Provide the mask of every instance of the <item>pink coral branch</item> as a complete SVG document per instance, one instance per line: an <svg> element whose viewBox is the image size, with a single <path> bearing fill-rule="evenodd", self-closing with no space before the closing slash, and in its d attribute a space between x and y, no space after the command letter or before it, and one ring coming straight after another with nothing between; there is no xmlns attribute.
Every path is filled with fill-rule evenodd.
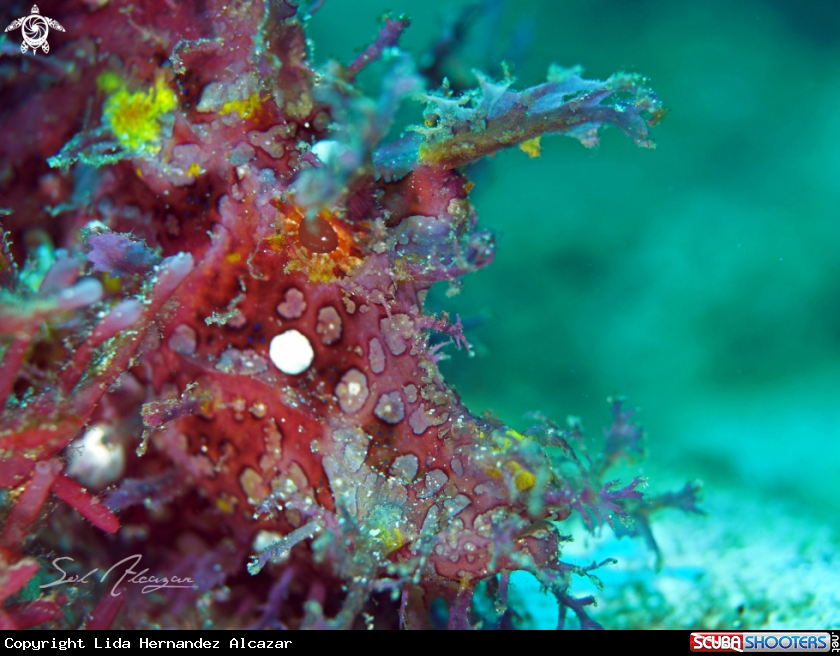
<svg viewBox="0 0 840 656"><path fill-rule="evenodd" d="M0 557L0 602L4 601L24 587L38 571L39 567L36 561L31 558L24 558L12 565L7 566Z"/></svg>
<svg viewBox="0 0 840 656"><path fill-rule="evenodd" d="M474 585L468 584L459 588L454 601L451 605L449 611L449 621L448 628L451 630L469 630L473 628L470 619L470 613L471 603L475 590Z"/></svg>
<svg viewBox="0 0 840 656"><path fill-rule="evenodd" d="M19 425L14 430L6 432L0 439L0 448L19 448L23 449L35 447L40 447L42 453L52 454L61 449L75 437L84 423L76 417L70 416L64 418L64 422L57 425L46 422L31 428L25 428ZM31 420L38 417L38 411L31 411L22 416L24 420Z"/></svg>
<svg viewBox="0 0 840 656"><path fill-rule="evenodd" d="M125 600L126 595L124 588L118 588L117 594L107 593L97 605L91 613L87 622L85 628L89 630L105 630L110 629Z"/></svg>
<svg viewBox="0 0 840 656"><path fill-rule="evenodd" d="M98 498L91 495L76 481L60 474L53 483L52 490L56 496L79 512L84 517L99 528L109 533L115 533L119 528L119 523L116 517Z"/></svg>
<svg viewBox="0 0 840 656"><path fill-rule="evenodd" d="M13 487L21 484L30 474L35 463L30 459L26 458L21 455L16 454L0 459L0 488Z"/></svg>
<svg viewBox="0 0 840 656"><path fill-rule="evenodd" d="M4 610L19 630L33 627L44 623L61 619L63 615L62 610L56 602L49 600L37 600L35 601L9 605Z"/></svg>
<svg viewBox="0 0 840 656"><path fill-rule="evenodd" d="M107 340L134 325L143 316L143 305L135 299L128 299L117 304L97 325L86 341L78 348L71 364L62 371L61 378L65 391L69 391L79 380L93 353L94 349Z"/></svg>
<svg viewBox="0 0 840 656"><path fill-rule="evenodd" d="M28 529L43 506L51 487L62 468L61 463L55 459L38 462L34 467L33 475L6 519L6 524L0 537L0 545L16 549L20 547L22 541ZM4 586L0 586L1 591Z"/></svg>
<svg viewBox="0 0 840 656"><path fill-rule="evenodd" d="M0 412L5 405L7 400L13 389L17 374L31 340L30 336L23 336L15 338L7 348L3 356L2 364L0 364Z"/></svg>
<svg viewBox="0 0 840 656"><path fill-rule="evenodd" d="M353 81L358 73L370 63L377 60L382 57L384 51L388 48L397 46L400 37L403 31L411 24L407 18L403 17L396 20L389 18L385 18L385 24L379 33L375 41L371 44L348 65L346 72L346 76L349 81Z"/></svg>

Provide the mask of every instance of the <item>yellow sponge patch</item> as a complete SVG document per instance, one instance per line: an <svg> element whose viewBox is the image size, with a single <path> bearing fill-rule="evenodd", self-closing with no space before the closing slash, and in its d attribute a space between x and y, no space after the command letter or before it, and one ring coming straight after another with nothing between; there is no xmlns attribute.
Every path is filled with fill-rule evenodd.
<svg viewBox="0 0 840 656"><path fill-rule="evenodd" d="M535 475L523 467L516 461L511 461L507 463L507 465L511 472L513 478L513 482L518 491L523 492L529 490L535 485L536 479Z"/></svg>
<svg viewBox="0 0 840 656"><path fill-rule="evenodd" d="M177 96L161 76L157 76L152 87L134 92L130 92L123 81L113 73L103 73L97 80L100 89L111 92L103 106L103 116L106 123L122 145L128 150L136 151L157 152L160 148L159 141L161 129L160 117L165 114L174 110L178 105Z"/></svg>
<svg viewBox="0 0 840 656"><path fill-rule="evenodd" d="M519 144L519 149L526 153L531 158L539 157L541 152L540 145L540 135Z"/></svg>
<svg viewBox="0 0 840 656"><path fill-rule="evenodd" d="M247 118L258 112L261 107L261 101L258 94L254 93L245 99L240 99L229 101L224 103L219 113L221 115L226 115L235 112L243 119Z"/></svg>

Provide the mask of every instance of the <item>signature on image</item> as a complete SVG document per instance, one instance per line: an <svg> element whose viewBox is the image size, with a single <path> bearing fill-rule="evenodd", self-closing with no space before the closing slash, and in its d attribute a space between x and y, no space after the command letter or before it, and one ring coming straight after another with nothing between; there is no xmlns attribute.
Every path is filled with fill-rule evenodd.
<svg viewBox="0 0 840 656"><path fill-rule="evenodd" d="M110 574L122 566L122 574L111 588L111 596L117 596L121 595L120 586L124 583L142 585L141 594L147 594L161 589L192 588L196 587L194 582L191 578L174 576L168 577L159 577L151 575L146 575L148 568L137 571L133 568L139 565L143 555L135 554L119 561L99 576L99 582L104 582ZM40 586L43 589L63 584L83 584L90 583L89 577L101 570L97 568L93 569L81 576L74 574L69 574L58 564L62 561L75 561L70 557L59 557L52 561L53 566L62 574L62 578Z"/></svg>

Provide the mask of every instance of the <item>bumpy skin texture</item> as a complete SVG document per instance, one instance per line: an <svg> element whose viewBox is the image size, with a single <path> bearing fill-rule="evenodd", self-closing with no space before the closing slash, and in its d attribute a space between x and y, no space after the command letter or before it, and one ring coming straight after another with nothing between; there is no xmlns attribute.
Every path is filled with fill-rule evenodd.
<svg viewBox="0 0 840 656"><path fill-rule="evenodd" d="M54 625L324 627L471 626L470 601L479 581L490 579L499 590L501 615L509 571L531 570L561 601L588 627L587 603L567 595L570 576L590 571L561 563L555 521L581 510L590 526L632 516L650 536L637 478L623 489L600 479L615 460L640 455L641 432L617 402L604 456L589 457L575 425L565 430L547 420L523 434L469 412L441 377L429 334L442 332L458 347L468 347L459 322L425 314L422 301L433 282L451 281L493 261L493 235L479 231L461 166L505 146L520 145L533 154L541 132L566 133L594 146L600 124L613 122L642 146L663 110L639 79L621 74L605 82L585 81L573 70L552 69L547 83L519 93L480 77L480 89L466 96L430 95L425 125L395 143L380 145L400 100L422 91L423 81L395 44L408 21L387 20L378 39L345 69L334 63L316 75L307 62L302 14L283 1L66 2L41 8L66 26L67 40L54 43L49 60L8 62L0 156L6 240L0 263L0 335L4 349L0 375L0 484L7 489L0 557L0 622L6 626ZM194 587L146 594L126 583L132 613L122 613L108 586L14 597L25 584L39 581L37 557L51 551L76 558L85 572L139 552L155 576L190 577ZM368 61L384 56L392 63L377 100L365 98L354 86L355 75ZM96 465L69 443L96 428L124 459ZM448 621L429 611L434 598L447 601ZM680 504L694 510L693 491L687 487ZM48 500L52 494L86 518ZM293 348L275 338L297 334Z"/></svg>

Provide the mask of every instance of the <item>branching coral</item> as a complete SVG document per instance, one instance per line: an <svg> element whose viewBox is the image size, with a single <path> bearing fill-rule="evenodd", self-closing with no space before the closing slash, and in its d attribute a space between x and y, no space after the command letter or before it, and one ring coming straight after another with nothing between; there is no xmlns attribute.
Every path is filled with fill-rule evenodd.
<svg viewBox="0 0 840 656"><path fill-rule="evenodd" d="M315 72L307 60L302 14L283 0L181 3L161 13L158 2L110 2L91 10L71 2L58 13L69 35L101 34L95 45L81 36L50 53L61 64L44 85L20 66L5 121L43 131L44 139L30 142L4 130L4 204L11 208L0 268L2 367L0 371L0 484L5 488L0 597L11 600L27 583L49 577L37 558L55 550L104 569L138 551L157 576L189 578L192 588L147 593L128 585L132 614L119 616L119 601L78 589L64 614L53 596L4 607L4 626L41 623L140 626L352 627L363 624L413 628L435 625L432 602L446 600L450 628L469 628L472 596L479 581L500 579L503 592L510 571L531 571L561 602L587 627L596 626L569 589L572 575L592 577L593 568L562 563L559 523L578 510L591 528L647 518L639 477L625 485L603 479L617 459L641 455L640 430L616 401L603 457L588 456L577 424L564 429L546 419L524 433L470 413L438 372L439 346L429 346L432 331L468 348L460 321L424 312L424 296L434 281L453 281L492 262L495 245L491 233L479 231L462 165L515 144L534 154L541 133L566 133L592 146L602 125L615 124L643 147L663 108L641 78L618 74L605 82L584 80L578 71L552 67L547 83L519 92L479 75L477 92L424 91L424 80L397 42L408 21L387 19L378 39L346 68L334 62ZM427 100L426 124L396 142L383 144L400 102L420 95ZM354 82L361 69L378 58L388 64L377 99L366 98ZM104 443L121 456L101 463L93 443ZM97 531L49 500L50 493L80 513ZM51 101L72 88L72 100L62 106ZM59 538L69 532L90 535L81 542Z"/></svg>

